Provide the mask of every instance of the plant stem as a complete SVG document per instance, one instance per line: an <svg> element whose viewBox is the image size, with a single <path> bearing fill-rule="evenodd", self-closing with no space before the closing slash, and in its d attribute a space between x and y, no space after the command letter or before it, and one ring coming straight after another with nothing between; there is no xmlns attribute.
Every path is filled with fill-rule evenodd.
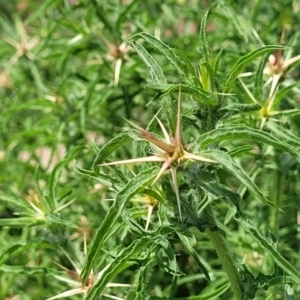
<svg viewBox="0 0 300 300"><path fill-rule="evenodd" d="M243 299L243 285L242 280L239 273L236 262L234 260L230 250L227 244L226 240L220 231L213 231L207 227L206 232L212 243L215 249L227 275L229 281L231 285L231 288L234 294L236 299L239 300ZM210 204L206 208L206 212L208 216L211 220L210 221L214 222L217 226L213 210Z"/></svg>

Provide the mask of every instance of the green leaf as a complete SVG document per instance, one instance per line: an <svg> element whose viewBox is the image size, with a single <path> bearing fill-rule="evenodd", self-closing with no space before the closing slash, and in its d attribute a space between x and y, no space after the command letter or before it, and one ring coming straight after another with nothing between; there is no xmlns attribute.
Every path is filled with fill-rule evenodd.
<svg viewBox="0 0 300 300"><path fill-rule="evenodd" d="M289 129L287 129L281 124L279 125L271 120L270 120L266 123L266 127L272 131L276 136L282 140L280 141L285 141L289 143L290 147L293 145L297 146L295 147L300 147L300 140L299 135L295 135L293 131Z"/></svg>
<svg viewBox="0 0 300 300"><path fill-rule="evenodd" d="M20 207L26 211L31 212L33 211L33 209L26 200L12 195L4 194L0 193L0 199L1 201L5 201L9 203L9 204L13 204L16 207Z"/></svg>
<svg viewBox="0 0 300 300"><path fill-rule="evenodd" d="M59 196L57 192L57 187L60 180L61 174L66 165L73 159L75 154L78 150L82 148L82 146L77 146L72 149L63 160L58 163L52 171L50 176L49 183L49 197L46 198L50 201L47 203L49 206L51 211L54 211L59 205L58 200L59 202Z"/></svg>
<svg viewBox="0 0 300 300"><path fill-rule="evenodd" d="M156 249L156 261L160 267L169 273L177 276L182 274L183 273L179 271L174 251L171 246L169 241L167 239L160 235L155 237Z"/></svg>
<svg viewBox="0 0 300 300"><path fill-rule="evenodd" d="M96 157L93 163L93 167L95 174L98 174L100 169L99 165L103 163L108 156L116 150L116 149L132 140L132 135L128 132L122 132L112 139L101 148Z"/></svg>
<svg viewBox="0 0 300 300"><path fill-rule="evenodd" d="M238 219L242 224L245 230L253 236L255 240L259 243L262 248L265 249L274 260L275 263L279 266L288 274L295 280L296 280L299 285L300 283L300 277L299 270L298 270L285 259L277 250L273 245L268 242L266 238L262 236L256 228L248 221L246 221L240 217Z"/></svg>
<svg viewBox="0 0 300 300"><path fill-rule="evenodd" d="M0 271L1 271L7 274L17 274L15 275L23 274L27 276L35 276L40 275L58 277L58 276L62 277L66 273L64 272L58 271L54 269L52 269L48 267L29 267L24 265L20 266L5 265L1 265L0 267Z"/></svg>
<svg viewBox="0 0 300 300"><path fill-rule="evenodd" d="M0 226L3 227L7 226L12 227L27 227L31 226L45 223L45 220L36 218L34 217L18 217L16 218L8 218L0 219Z"/></svg>
<svg viewBox="0 0 300 300"><path fill-rule="evenodd" d="M137 52L143 61L150 70L151 77L154 82L155 83L164 85L168 82L167 81L160 66L159 65L156 61L147 51L142 45L137 42L133 41L128 41L129 44L133 47L134 47ZM163 111L169 123L169 127L174 130L176 122L174 115L176 115L173 108L171 99L167 97L166 96L163 100Z"/></svg>
<svg viewBox="0 0 300 300"><path fill-rule="evenodd" d="M282 88L276 93L274 102L273 107L273 108L277 108L277 107L281 100L285 98L288 93L295 87L296 87L300 86L300 83L298 82L295 83L290 85Z"/></svg>
<svg viewBox="0 0 300 300"><path fill-rule="evenodd" d="M140 43L133 41L128 41L129 45L130 45L136 50L140 57L146 65L149 68L152 79L155 83L164 84L168 83L167 82L167 81L160 66L159 65L156 61Z"/></svg>
<svg viewBox="0 0 300 300"><path fill-rule="evenodd" d="M196 71L194 67L190 61L185 54L181 51L177 49L173 49L173 50L178 57L182 62L184 62L185 67L187 72L189 76L190 77L195 79L193 81L196 86L200 85L199 84L199 79Z"/></svg>
<svg viewBox="0 0 300 300"><path fill-rule="evenodd" d="M209 62L209 49L206 37L206 25L207 17L209 13L209 11L207 11L203 17L201 21L200 32L200 40L202 44L202 49L204 57L204 61L207 62Z"/></svg>
<svg viewBox="0 0 300 300"><path fill-rule="evenodd" d="M215 86L214 81L215 81L213 68L211 66L208 62L205 62L200 64L200 68L201 76L202 83L204 90L213 92L215 90ZM206 81L206 83L203 82L204 78Z"/></svg>
<svg viewBox="0 0 300 300"><path fill-rule="evenodd" d="M146 84L145 87L154 91L158 93L157 97L156 98L171 94L180 90L181 87L181 93L187 94L193 96L198 103L201 104L206 103L212 105L216 105L217 101L214 94L207 91L199 87L183 84L168 84L164 85L152 84Z"/></svg>
<svg viewBox="0 0 300 300"><path fill-rule="evenodd" d="M238 59L238 60L229 72L228 77L224 85L223 92L225 93L229 93L234 82L237 77L244 68L244 67L257 58L267 53L273 52L277 50L284 49L286 49L286 47L277 45L267 45L269 46L264 46L249 53L245 55Z"/></svg>
<svg viewBox="0 0 300 300"><path fill-rule="evenodd" d="M132 264L128 263L131 258L137 255L148 248L145 247L149 247L149 244L153 243L153 239L150 237L145 237L134 241L126 248L122 250L114 260L110 263L108 268L104 272L97 282L89 292L85 300L94 300L99 299L99 295L110 281L119 273L126 268Z"/></svg>
<svg viewBox="0 0 300 300"><path fill-rule="evenodd" d="M29 24L41 16L45 11L48 8L52 5L57 4L55 3L60 1L58 0L45 0L47 1L43 1L37 8L38 9L33 10L29 17L27 18L25 23L28 25Z"/></svg>
<svg viewBox="0 0 300 300"><path fill-rule="evenodd" d="M205 277L210 283L210 277L208 272L204 265L201 261L201 259L196 250L195 249L195 238L192 239L178 232L177 233L183 245L187 251L194 259L198 266L205 276Z"/></svg>
<svg viewBox="0 0 300 300"><path fill-rule="evenodd" d="M217 74L219 64L221 56L222 56L223 49L221 49L216 56L213 63L213 73L216 74Z"/></svg>
<svg viewBox="0 0 300 300"><path fill-rule="evenodd" d="M254 140L256 142L273 146L273 147L289 153L296 157L300 161L300 152L294 147L278 139L272 135L266 132L245 126L236 126L232 125L234 126L229 126L216 129L208 132L202 135L196 143L200 148L205 148L212 144L217 143L221 141L227 140L246 139Z"/></svg>
<svg viewBox="0 0 300 300"><path fill-rule="evenodd" d="M150 270L149 270L155 263L154 259L152 259L150 258L148 262L145 266L141 266L138 271L137 281L137 285L135 297L135 300L142 300L146 299L147 293L147 287L149 280Z"/></svg>
<svg viewBox="0 0 300 300"><path fill-rule="evenodd" d="M228 112L241 113L254 111L258 111L263 107L260 105L255 103L247 104L234 103L223 107L219 109L219 111L224 112Z"/></svg>
<svg viewBox="0 0 300 300"><path fill-rule="evenodd" d="M105 186L108 187L116 186L112 183L113 179L113 178L106 175L100 173L96 176L94 171L87 170L79 167L74 164L73 167L76 172L82 175L86 176L95 180L99 182Z"/></svg>
<svg viewBox="0 0 300 300"><path fill-rule="evenodd" d="M242 184L248 188L248 189L252 194L263 202L274 207L277 207L270 200L266 199L262 192L260 190L257 186L242 168L234 162L234 161L229 155L224 152L216 150L210 150L212 151L207 151L207 154L212 158L218 162L235 176Z"/></svg>
<svg viewBox="0 0 300 300"><path fill-rule="evenodd" d="M264 94L265 88L263 87L264 83L263 78L264 73L263 73L269 58L269 53L268 53L264 55L255 73L254 96L257 99L261 100L261 102L265 100L265 96Z"/></svg>
<svg viewBox="0 0 300 300"><path fill-rule="evenodd" d="M87 280L93 266L93 263L96 258L101 250L104 244L111 234L113 234L113 228L121 214L129 200L137 193L148 183L155 178L156 174L153 172L155 168L151 168L140 173L135 177L120 191L116 197L116 199L108 212L96 233L94 239L91 244L90 250L88 253L82 273L83 283Z"/></svg>
<svg viewBox="0 0 300 300"><path fill-rule="evenodd" d="M147 33L144 32L133 35L129 40L129 41L133 39L135 40L139 38L141 38L147 42L155 49L165 56L166 59L174 66L178 73L182 76L186 76L187 74L185 73L184 66L180 59L176 54L174 50L168 46L158 39Z"/></svg>

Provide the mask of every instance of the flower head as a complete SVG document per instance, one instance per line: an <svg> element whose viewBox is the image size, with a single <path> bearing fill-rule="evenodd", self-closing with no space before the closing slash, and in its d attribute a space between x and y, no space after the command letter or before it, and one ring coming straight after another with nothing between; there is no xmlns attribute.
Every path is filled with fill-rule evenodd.
<svg viewBox="0 0 300 300"><path fill-rule="evenodd" d="M151 133L133 123L129 122L133 127L137 129L141 137L157 147L158 149L163 151L158 153L151 156L131 159L101 164L100 166L105 166L114 165L135 163L146 162L163 162L162 166L159 172L153 181L152 184L156 183L158 180L167 169L170 169L172 176L173 183L177 201L180 218L182 218L181 208L178 188L177 177L177 170L178 166L188 160L195 160L210 163L215 163L215 161L204 156L187 152L182 144L181 133L181 89L179 89L178 105L176 126L174 138L171 138L161 121L157 117L157 121L160 126L165 138L165 141L159 139Z"/></svg>

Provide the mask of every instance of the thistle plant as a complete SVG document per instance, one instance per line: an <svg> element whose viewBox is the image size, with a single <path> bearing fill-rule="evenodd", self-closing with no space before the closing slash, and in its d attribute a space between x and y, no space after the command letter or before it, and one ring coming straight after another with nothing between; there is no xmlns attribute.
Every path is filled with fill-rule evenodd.
<svg viewBox="0 0 300 300"><path fill-rule="evenodd" d="M155 136L142 128L130 122L129 123L138 130L140 136L160 149L164 151L152 156L132 159L102 164L99 166L104 166L124 164L138 163L143 162L164 162L160 170L155 178L152 183L152 186L157 181L168 168L170 168L177 202L180 219L182 219L182 215L180 201L177 179L177 169L180 164L185 162L191 159L202 162L214 163L217 162L204 156L194 154L187 152L182 144L181 131L181 89L179 89L178 106L175 136L173 139L170 137L166 129L162 123L158 118L157 120L165 137L165 141L160 140Z"/></svg>
<svg viewBox="0 0 300 300"><path fill-rule="evenodd" d="M189 299L252 300L278 299L293 300L300 294L299 235L300 122L299 97L299 5L258 1L243 3L217 0L212 7L207 1L166 1L162 4L157 1L45 1L39 5L34 1L4 2L0 15L0 90L1 98L0 127L0 287L0 298L18 300L63 299L185 300Z"/></svg>

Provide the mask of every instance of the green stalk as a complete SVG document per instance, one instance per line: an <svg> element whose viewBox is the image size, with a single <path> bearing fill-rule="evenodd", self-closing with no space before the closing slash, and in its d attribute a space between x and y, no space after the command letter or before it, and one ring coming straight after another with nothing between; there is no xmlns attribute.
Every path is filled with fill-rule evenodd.
<svg viewBox="0 0 300 300"><path fill-rule="evenodd" d="M231 288L237 300L241 300L244 299L243 294L243 283L238 270L237 265L233 258L232 254L224 237L219 231L213 231L207 227L206 232L212 243L216 251L226 273L229 281L231 285ZM217 226L213 211L213 210L210 204L206 207L206 212L211 221Z"/></svg>

